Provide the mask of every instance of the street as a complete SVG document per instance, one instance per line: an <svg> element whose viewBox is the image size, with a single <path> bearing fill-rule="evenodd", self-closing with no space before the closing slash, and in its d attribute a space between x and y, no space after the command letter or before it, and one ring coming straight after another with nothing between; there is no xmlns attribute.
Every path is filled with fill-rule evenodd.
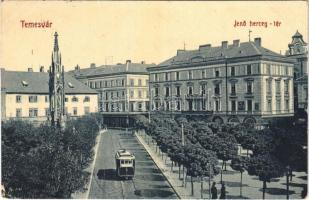
<svg viewBox="0 0 309 200"><path fill-rule="evenodd" d="M146 151L131 132L127 135L125 131L115 130L109 130L103 133L99 145L97 155L95 162L94 171L92 179L88 198L95 199L95 198L114 199L135 198L133 199L146 198L161 198L175 199L177 196ZM136 165L134 180L119 180L115 173L116 166L115 165L115 154L117 150L123 148L134 154L136 158Z"/></svg>

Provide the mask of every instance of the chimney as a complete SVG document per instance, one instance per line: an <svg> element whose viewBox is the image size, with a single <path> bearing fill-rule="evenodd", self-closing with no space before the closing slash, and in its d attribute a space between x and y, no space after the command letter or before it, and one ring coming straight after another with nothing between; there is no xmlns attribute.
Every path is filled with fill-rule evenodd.
<svg viewBox="0 0 309 200"><path fill-rule="evenodd" d="M228 46L228 41L222 41L222 48L227 48Z"/></svg>
<svg viewBox="0 0 309 200"><path fill-rule="evenodd" d="M80 70L80 66L78 64L75 66L75 70Z"/></svg>
<svg viewBox="0 0 309 200"><path fill-rule="evenodd" d="M141 64L145 64L145 61L141 61Z"/></svg>
<svg viewBox="0 0 309 200"><path fill-rule="evenodd" d="M33 69L32 68L28 68L28 72L33 72Z"/></svg>
<svg viewBox="0 0 309 200"><path fill-rule="evenodd" d="M129 63L131 63L131 60L126 60L127 65Z"/></svg>
<svg viewBox="0 0 309 200"><path fill-rule="evenodd" d="M96 64L95 63L91 63L90 66L90 68L95 68L96 66Z"/></svg>
<svg viewBox="0 0 309 200"><path fill-rule="evenodd" d="M44 66L40 66L40 72L44 72Z"/></svg>
<svg viewBox="0 0 309 200"><path fill-rule="evenodd" d="M260 37L258 38L254 38L254 42L256 45L257 46L261 46L261 38Z"/></svg>
<svg viewBox="0 0 309 200"><path fill-rule="evenodd" d="M206 50L206 49L210 49L211 48L211 44L206 44L204 45L200 45L199 47L199 51Z"/></svg>
<svg viewBox="0 0 309 200"><path fill-rule="evenodd" d="M237 40L233 40L233 46L235 47L239 47L240 45L240 40L238 38Z"/></svg>
<svg viewBox="0 0 309 200"><path fill-rule="evenodd" d="M186 50L178 49L177 52L177 56L183 54L185 51Z"/></svg>

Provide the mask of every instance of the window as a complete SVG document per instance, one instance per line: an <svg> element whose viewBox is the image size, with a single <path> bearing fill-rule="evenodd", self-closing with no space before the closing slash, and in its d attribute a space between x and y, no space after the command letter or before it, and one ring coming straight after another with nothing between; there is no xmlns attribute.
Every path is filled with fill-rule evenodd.
<svg viewBox="0 0 309 200"><path fill-rule="evenodd" d="M277 99L276 102L276 111L279 112L280 112L281 108L281 103L280 99Z"/></svg>
<svg viewBox="0 0 309 200"><path fill-rule="evenodd" d="M231 76L235 76L235 67L233 67L235 66L231 67Z"/></svg>
<svg viewBox="0 0 309 200"><path fill-rule="evenodd" d="M177 101L176 104L176 110L180 111L178 110L182 109L180 107L180 101Z"/></svg>
<svg viewBox="0 0 309 200"><path fill-rule="evenodd" d="M111 97L113 100L114 95L113 90L111 93Z"/></svg>
<svg viewBox="0 0 309 200"><path fill-rule="evenodd" d="M155 104L155 110L159 110L159 102L156 101Z"/></svg>
<svg viewBox="0 0 309 200"><path fill-rule="evenodd" d="M244 111L245 109L245 102L243 101L239 101L238 104L238 110L240 111Z"/></svg>
<svg viewBox="0 0 309 200"><path fill-rule="evenodd" d="M289 90L288 91L289 82L287 79L284 83L284 90L285 94L288 94Z"/></svg>
<svg viewBox="0 0 309 200"><path fill-rule="evenodd" d="M193 79L193 75L192 71L188 71L188 78L189 80Z"/></svg>
<svg viewBox="0 0 309 200"><path fill-rule="evenodd" d="M134 86L134 79L130 79L130 86Z"/></svg>
<svg viewBox="0 0 309 200"><path fill-rule="evenodd" d="M90 112L90 107L84 107L84 112L85 114L89 114Z"/></svg>
<svg viewBox="0 0 309 200"><path fill-rule="evenodd" d="M259 111L259 103L255 103L255 111Z"/></svg>
<svg viewBox="0 0 309 200"><path fill-rule="evenodd" d="M179 80L180 78L179 72L176 72L176 80Z"/></svg>
<svg viewBox="0 0 309 200"><path fill-rule="evenodd" d="M169 87L165 87L165 96L168 97L170 96L170 88Z"/></svg>
<svg viewBox="0 0 309 200"><path fill-rule="evenodd" d="M124 82L125 82L123 78L121 81L121 86L124 86Z"/></svg>
<svg viewBox="0 0 309 200"><path fill-rule="evenodd" d="M215 84L215 90L214 88L215 92L215 95L220 95L220 84Z"/></svg>
<svg viewBox="0 0 309 200"><path fill-rule="evenodd" d="M237 101L233 100L231 102L231 111L235 112L236 110L236 102Z"/></svg>
<svg viewBox="0 0 309 200"><path fill-rule="evenodd" d="M99 88L99 82L97 80L95 83L95 88Z"/></svg>
<svg viewBox="0 0 309 200"><path fill-rule="evenodd" d="M266 67L266 74L270 75L271 73L271 68L270 64L267 64Z"/></svg>
<svg viewBox="0 0 309 200"><path fill-rule="evenodd" d="M252 94L252 82L247 82L247 92L248 94Z"/></svg>
<svg viewBox="0 0 309 200"><path fill-rule="evenodd" d="M159 88L157 86L155 89L155 97L158 97L159 95Z"/></svg>
<svg viewBox="0 0 309 200"><path fill-rule="evenodd" d="M142 86L142 80L140 79L138 79L138 86Z"/></svg>
<svg viewBox="0 0 309 200"><path fill-rule="evenodd" d="M280 94L280 81L276 81L276 93L279 94Z"/></svg>
<svg viewBox="0 0 309 200"><path fill-rule="evenodd" d="M108 100L108 92L106 92L105 95L105 99Z"/></svg>
<svg viewBox="0 0 309 200"><path fill-rule="evenodd" d="M154 74L155 78L155 81L158 81L158 74Z"/></svg>
<svg viewBox="0 0 309 200"><path fill-rule="evenodd" d="M252 74L251 69L251 65L247 65L247 75L251 75Z"/></svg>
<svg viewBox="0 0 309 200"><path fill-rule="evenodd" d="M268 95L271 94L271 80L266 80L267 91Z"/></svg>
<svg viewBox="0 0 309 200"><path fill-rule="evenodd" d="M206 78L206 70L202 70L202 77L203 79Z"/></svg>
<svg viewBox="0 0 309 200"><path fill-rule="evenodd" d="M236 95L236 87L235 83L231 83L231 93L232 95Z"/></svg>
<svg viewBox="0 0 309 200"><path fill-rule="evenodd" d="M193 95L193 88L194 87L190 86L188 88L188 95Z"/></svg>
<svg viewBox="0 0 309 200"><path fill-rule="evenodd" d="M90 97L89 96L85 96L84 101L85 102L89 102L90 101Z"/></svg>
<svg viewBox="0 0 309 200"><path fill-rule="evenodd" d="M168 101L165 102L166 108L166 110L169 111L170 109L170 105Z"/></svg>
<svg viewBox="0 0 309 200"><path fill-rule="evenodd" d="M215 102L215 111L220 111L220 102L221 101L217 100Z"/></svg>
<svg viewBox="0 0 309 200"><path fill-rule="evenodd" d="M138 102L138 110L141 111L142 111L142 102Z"/></svg>
<svg viewBox="0 0 309 200"><path fill-rule="evenodd" d="M215 72L215 77L219 77L220 75L219 69L216 69Z"/></svg>
<svg viewBox="0 0 309 200"><path fill-rule="evenodd" d="M305 99L307 102L308 98L308 90L305 86L304 89L304 93Z"/></svg>
<svg viewBox="0 0 309 200"><path fill-rule="evenodd" d="M122 97L125 97L125 91L122 91Z"/></svg>
<svg viewBox="0 0 309 200"><path fill-rule="evenodd" d="M78 102L78 98L75 96L73 96L72 101L73 102Z"/></svg>
<svg viewBox="0 0 309 200"><path fill-rule="evenodd" d="M180 93L180 86L176 86L176 95L178 98L181 94Z"/></svg>
<svg viewBox="0 0 309 200"><path fill-rule="evenodd" d="M285 75L289 75L289 71L288 66L285 66Z"/></svg>
<svg viewBox="0 0 309 200"><path fill-rule="evenodd" d="M107 85L107 81L104 81L105 88L106 86L107 88L108 83Z"/></svg>
<svg viewBox="0 0 309 200"><path fill-rule="evenodd" d="M77 113L77 107L73 107L73 115L75 115L76 117Z"/></svg>
<svg viewBox="0 0 309 200"><path fill-rule="evenodd" d="M165 81L169 81L170 79L170 73L166 72L165 75Z"/></svg>
<svg viewBox="0 0 309 200"><path fill-rule="evenodd" d="M29 102L32 103L36 103L37 101L37 96L29 96Z"/></svg>
<svg viewBox="0 0 309 200"><path fill-rule="evenodd" d="M119 96L119 92L117 90L116 95L117 99Z"/></svg>
<svg viewBox="0 0 309 200"><path fill-rule="evenodd" d="M22 96L18 95L16 97L16 103L21 103L21 97Z"/></svg>
<svg viewBox="0 0 309 200"><path fill-rule="evenodd" d="M29 117L37 117L38 115L38 109L36 108L30 108L29 111Z"/></svg>
<svg viewBox="0 0 309 200"><path fill-rule="evenodd" d="M45 116L49 116L49 108L45 108ZM66 111L65 114L67 113ZM67 108L66 107L66 109L67 109Z"/></svg>
<svg viewBox="0 0 309 200"><path fill-rule="evenodd" d="M49 102L49 96L47 95L45 95L45 102Z"/></svg>
<svg viewBox="0 0 309 200"><path fill-rule="evenodd" d="M247 111L252 111L252 100L247 100Z"/></svg>
<svg viewBox="0 0 309 200"><path fill-rule="evenodd" d="M16 109L16 117L22 117L22 109Z"/></svg>
<svg viewBox="0 0 309 200"><path fill-rule="evenodd" d="M66 96L65 98L65 102L68 102L68 98Z"/></svg>
<svg viewBox="0 0 309 200"><path fill-rule="evenodd" d="M130 97L133 98L134 98L134 90L130 90Z"/></svg>
<svg viewBox="0 0 309 200"><path fill-rule="evenodd" d="M100 81L100 88L103 88L103 81Z"/></svg>
<svg viewBox="0 0 309 200"><path fill-rule="evenodd" d="M271 112L272 110L272 102L273 101L269 100L267 102L267 111Z"/></svg>
<svg viewBox="0 0 309 200"><path fill-rule="evenodd" d="M288 111L289 109L289 100L287 100L289 99L285 100L285 110Z"/></svg>
<svg viewBox="0 0 309 200"><path fill-rule="evenodd" d="M140 90L138 90L138 97L141 98L142 98L142 91Z"/></svg>
<svg viewBox="0 0 309 200"><path fill-rule="evenodd" d="M206 95L206 84L202 84L201 87L201 95Z"/></svg>

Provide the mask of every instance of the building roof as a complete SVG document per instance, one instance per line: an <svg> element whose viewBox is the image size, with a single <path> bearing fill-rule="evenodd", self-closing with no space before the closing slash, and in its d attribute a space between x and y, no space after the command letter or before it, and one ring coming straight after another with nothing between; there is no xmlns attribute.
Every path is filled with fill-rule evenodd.
<svg viewBox="0 0 309 200"><path fill-rule="evenodd" d="M291 37L303 37L302 34L299 33L297 29L296 33Z"/></svg>
<svg viewBox="0 0 309 200"><path fill-rule="evenodd" d="M49 92L49 74L44 72L33 72L11 71L7 71L1 67L1 90L4 90L8 93L26 93L33 94L37 93L40 94ZM87 86L70 75L65 72L64 80L65 78L65 94L97 94L97 91L91 89Z"/></svg>
<svg viewBox="0 0 309 200"><path fill-rule="evenodd" d="M221 46L211 47L210 44L200 46L199 49L193 50L178 50L176 56L170 58L156 66L157 67L148 68L149 70L162 67L182 65L191 65L195 63L209 63L218 61L223 62L226 58L230 60L235 59L247 58L249 57L260 56L263 58L280 61L285 61L293 63L293 61L282 55L265 48L261 46L261 40L262 39L258 38L259 40L255 42L245 42L241 43L237 40L233 41L233 44L229 45L225 42L226 46L224 47Z"/></svg>
<svg viewBox="0 0 309 200"><path fill-rule="evenodd" d="M102 76L118 74L143 74L147 75L148 73L146 69L149 67L152 67L156 65L154 64L135 63L127 62L126 64L108 65L103 65L98 67L94 67L79 69L80 68L73 70L69 71L70 74L76 77L83 77Z"/></svg>

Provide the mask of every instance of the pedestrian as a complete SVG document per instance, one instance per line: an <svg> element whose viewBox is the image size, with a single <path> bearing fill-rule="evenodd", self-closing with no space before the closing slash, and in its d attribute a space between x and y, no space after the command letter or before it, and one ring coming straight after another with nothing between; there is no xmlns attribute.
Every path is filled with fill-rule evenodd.
<svg viewBox="0 0 309 200"><path fill-rule="evenodd" d="M223 181L222 184L221 190L220 199L225 199L226 198L226 194L225 185Z"/></svg>
<svg viewBox="0 0 309 200"><path fill-rule="evenodd" d="M212 199L217 199L217 189L215 185L216 185L216 182L213 182L211 189L211 193Z"/></svg>

